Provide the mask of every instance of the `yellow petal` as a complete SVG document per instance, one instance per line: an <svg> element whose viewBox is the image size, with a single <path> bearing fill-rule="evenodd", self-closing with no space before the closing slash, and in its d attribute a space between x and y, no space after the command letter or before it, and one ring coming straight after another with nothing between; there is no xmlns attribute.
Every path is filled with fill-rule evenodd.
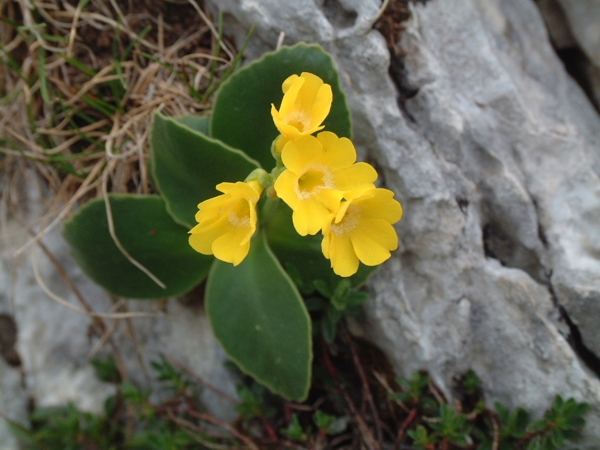
<svg viewBox="0 0 600 450"><path fill-rule="evenodd" d="M324 149L324 154L322 160L323 164L327 165L333 168L340 168L352 165L356 160L356 151L351 141L346 138L340 138L332 132L325 131L318 134L317 138L321 143Z"/></svg>
<svg viewBox="0 0 600 450"><path fill-rule="evenodd" d="M354 201L360 207L362 216L366 218L377 218L385 220L390 223L393 224L401 220L402 214L402 208L399 202L393 198L394 193L388 189L378 188L371 191L367 191L363 194L368 194L372 197L368 199L359 198Z"/></svg>
<svg viewBox="0 0 600 450"><path fill-rule="evenodd" d="M330 259L329 249L331 241L331 237L330 228L335 216L334 214L330 214L326 221L324 223L322 231L323 235L323 239L321 243L321 248L324 255L326 259Z"/></svg>
<svg viewBox="0 0 600 450"><path fill-rule="evenodd" d="M325 189L320 191L316 197L321 204L327 209L328 209L330 213L334 213L338 211L340 207L340 203L342 199L343 195L343 191L335 189Z"/></svg>
<svg viewBox="0 0 600 450"><path fill-rule="evenodd" d="M278 125L281 121L280 115L274 104L271 104L271 112L272 118L277 128L279 128L279 125Z"/></svg>
<svg viewBox="0 0 600 450"><path fill-rule="evenodd" d="M192 248L198 252L207 255L212 254L212 242L217 238L230 229L230 226L225 216L219 219L221 220L216 220L210 223L200 224L190 230L189 243Z"/></svg>
<svg viewBox="0 0 600 450"><path fill-rule="evenodd" d="M199 212L218 209L227 203L227 199L222 195L218 195L220 196L213 197L206 200L197 205L200 211Z"/></svg>
<svg viewBox="0 0 600 450"><path fill-rule="evenodd" d="M287 169L299 175L303 172L308 165L319 159L323 152L323 147L317 138L310 136L304 136L296 140L288 142L282 151L282 161Z"/></svg>
<svg viewBox="0 0 600 450"><path fill-rule="evenodd" d="M282 121L274 122L279 132L287 138L291 140L297 139L306 134L302 132L297 128Z"/></svg>
<svg viewBox="0 0 600 450"><path fill-rule="evenodd" d="M241 185L237 183L227 182L223 182L216 185L216 190L223 193L228 193L232 191L235 191L238 187L242 186ZM244 183L240 182L238 182L242 184Z"/></svg>
<svg viewBox="0 0 600 450"><path fill-rule="evenodd" d="M295 80L299 78L299 76L295 74L294 74L290 76L282 83L282 90L284 94L287 92L294 82Z"/></svg>
<svg viewBox="0 0 600 450"><path fill-rule="evenodd" d="M322 229L323 225L331 213L324 205L317 201L306 201L304 202L299 202L294 210L292 218L295 229L301 236L312 235L316 234Z"/></svg>
<svg viewBox="0 0 600 450"><path fill-rule="evenodd" d="M321 78L309 72L303 72L300 77L304 80L304 84L298 94L296 101L296 107L304 111L308 114L316 100L319 90L324 84Z"/></svg>
<svg viewBox="0 0 600 450"><path fill-rule="evenodd" d="M335 219L334 220L336 224L340 223L346 214L346 213L352 202L350 201L345 201L340 204L340 207L335 215Z"/></svg>
<svg viewBox="0 0 600 450"><path fill-rule="evenodd" d="M316 93L316 97L313 103L309 114L311 118L312 123L316 126L320 125L324 121L328 115L330 111L332 103L332 93L331 86L327 84L322 84Z"/></svg>
<svg viewBox="0 0 600 450"><path fill-rule="evenodd" d="M299 199L296 193L296 188L298 180L298 176L289 170L285 170L285 171L281 173L275 182L274 187L278 197L282 199L290 208L294 209L300 200Z"/></svg>
<svg viewBox="0 0 600 450"><path fill-rule="evenodd" d="M357 227L349 233L349 236L356 254L360 261L366 265L370 266L374 266L382 263L390 257L390 251L395 250L398 246L398 238L396 233L392 226L384 220L378 219L362 219Z"/></svg>
<svg viewBox="0 0 600 450"><path fill-rule="evenodd" d="M377 172L369 163L360 162L339 170L335 172L334 176L336 188L341 190L348 191L353 190L362 191L369 189L374 188L373 182L377 179Z"/></svg>
<svg viewBox="0 0 600 450"><path fill-rule="evenodd" d="M359 265L359 260L355 253L351 242L349 238L345 236L338 236L334 234L331 234L331 240L329 248L329 254L332 267L335 273L340 276L345 277L351 276L357 272Z"/></svg>
<svg viewBox="0 0 600 450"><path fill-rule="evenodd" d="M229 232L219 237L213 242L212 247L213 253L215 257L223 261L237 265L247 256L250 245L250 238L253 232L250 228L244 227L232 227Z"/></svg>
<svg viewBox="0 0 600 450"><path fill-rule="evenodd" d="M221 183L216 186L217 190L224 193L232 193L239 197L243 197L247 198L253 202L257 202L260 195L253 186L246 182L239 181L234 183L226 182Z"/></svg>
<svg viewBox="0 0 600 450"><path fill-rule="evenodd" d="M284 95L279 111L279 116L282 118L288 115L295 109L299 94L302 87L305 82L305 78L299 77L290 82L288 88Z"/></svg>

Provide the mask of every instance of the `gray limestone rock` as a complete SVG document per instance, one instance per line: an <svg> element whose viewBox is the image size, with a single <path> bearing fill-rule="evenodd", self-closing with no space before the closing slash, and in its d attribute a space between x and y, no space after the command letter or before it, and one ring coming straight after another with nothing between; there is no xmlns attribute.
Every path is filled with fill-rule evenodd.
<svg viewBox="0 0 600 450"><path fill-rule="evenodd" d="M447 395L452 395L453 379L472 368L482 379L487 401L499 400L510 407L522 406L539 415L558 394L592 403L582 448L595 448L600 438L600 385L597 374L600 345L596 327L600 320L600 260L598 227L600 211L600 118L584 94L567 73L550 44L548 32L533 0L454 0L411 3L411 18L398 45L406 56L392 60L382 37L366 25L376 14L380 2L307 1L233 0L215 3L229 14L243 31L256 22L261 51L273 47L281 30L286 32L286 44L301 41L319 42L335 59L354 119L354 141L361 155L375 162L385 185L395 191L406 212L397 228L401 241L399 249L370 282L373 298L366 304L365 333L384 349L400 374L427 368ZM391 63L399 75L392 80L388 70ZM336 19L327 12L336 9Z"/></svg>
<svg viewBox="0 0 600 450"><path fill-rule="evenodd" d="M130 300L120 304L131 312L146 312L148 317L136 317L125 320L104 319L107 334L99 334L88 316L68 308L54 300L41 288L35 276L36 271L47 288L54 295L81 310L82 306L58 274L56 267L39 248L30 250L17 258L12 254L31 238L16 219L6 215L2 217L2 238L0 250L0 319L5 316L13 317L18 331L14 347L20 364L18 368L11 367L3 360L2 337L5 329L0 330L0 411L23 424L28 420L27 403L31 398L36 406L56 406L71 403L82 410L98 413L103 413L105 399L116 391L113 384L99 382L88 359L108 352L110 344L105 338L110 334L132 381L143 387L152 386L156 379L150 368L150 363L165 355L175 364L179 363L232 398L236 398L234 381L223 365L226 357L211 331L207 318L199 306L185 305L180 300L170 299L162 303ZM43 242L95 312L108 313L115 306L107 294L84 275L69 256L66 244L56 229L44 238ZM208 410L222 419L231 421L237 416L228 398L205 388L200 396ZM17 210L29 211L27 221L31 224L41 201L31 182L36 178L31 175L27 189L24 182L20 184L19 189L23 202ZM17 447L0 416L0 441L3 449L11 450Z"/></svg>

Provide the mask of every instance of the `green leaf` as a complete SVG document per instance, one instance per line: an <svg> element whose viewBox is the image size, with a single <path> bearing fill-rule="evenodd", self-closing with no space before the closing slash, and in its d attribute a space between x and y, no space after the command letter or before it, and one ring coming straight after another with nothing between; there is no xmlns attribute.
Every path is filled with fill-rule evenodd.
<svg viewBox="0 0 600 450"><path fill-rule="evenodd" d="M257 160L267 170L275 165L270 151L272 142L279 135L271 116L271 103L279 109L283 97L282 82L291 75L310 72L320 77L332 87L333 101L330 113L324 123L325 130L334 132L341 137L351 137L351 121L344 93L341 89L338 73L330 56L320 46L301 43L291 47L284 47L277 51L269 53L235 73L221 86L214 104L211 121L211 136L221 140L231 146L245 151L248 155Z"/></svg>
<svg viewBox="0 0 600 450"><path fill-rule="evenodd" d="M275 257L263 236L259 235L253 239L249 254L238 267L216 260L210 273L206 293L206 307L215 334L232 360L244 371L276 393L299 402L306 397L310 383L310 371L312 358L310 318L298 291Z"/></svg>
<svg viewBox="0 0 600 450"><path fill-rule="evenodd" d="M200 133L207 136L209 135L210 116L206 116L184 115L185 116L174 117L173 120L178 123L184 126Z"/></svg>
<svg viewBox="0 0 600 450"><path fill-rule="evenodd" d="M158 196L151 195L143 196L124 194L109 194L115 232L121 244L130 255L167 286L164 290L145 273L129 261L118 248L110 235L104 199L97 199L89 202L64 226L63 236L70 245L72 256L90 278L113 294L128 298L161 298L183 294L202 281L208 272L214 258L196 253L188 244L187 229L176 224L166 210L164 201Z"/></svg>
<svg viewBox="0 0 600 450"><path fill-rule="evenodd" d="M193 129L200 130L202 125L200 120L195 120L185 116L176 120L155 113L151 135L151 163L153 178L166 203L167 210L176 222L189 228L195 224L194 217L200 202L220 194L215 188L220 182L230 182L243 181L249 173L258 167L258 163L250 159L242 152L232 148Z"/></svg>

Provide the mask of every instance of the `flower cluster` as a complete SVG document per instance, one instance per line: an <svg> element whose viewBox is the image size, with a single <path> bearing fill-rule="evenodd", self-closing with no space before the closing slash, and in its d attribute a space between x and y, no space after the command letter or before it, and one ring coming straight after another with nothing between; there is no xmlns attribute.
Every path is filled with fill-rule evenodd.
<svg viewBox="0 0 600 450"><path fill-rule="evenodd" d="M274 153L280 162L270 177L276 194L291 208L294 228L302 236L323 233L322 250L336 274L347 278L357 272L360 262L369 266L381 264L390 257L390 252L398 247L398 237L392 225L400 220L402 215L401 205L393 197L393 192L373 185L379 175L370 164L356 161L356 151L351 141L332 132L323 130L323 123L330 112L332 101L332 88L314 74L305 72L300 75L292 75L284 81L282 88L284 95L279 110L272 104L271 115L280 135L274 142ZM223 195L201 202L196 217L198 224L191 230L190 245L201 254L213 254L219 259L238 265L249 252L250 239L256 229L256 205L265 186L260 184L256 175L244 182L218 184L217 188Z"/></svg>

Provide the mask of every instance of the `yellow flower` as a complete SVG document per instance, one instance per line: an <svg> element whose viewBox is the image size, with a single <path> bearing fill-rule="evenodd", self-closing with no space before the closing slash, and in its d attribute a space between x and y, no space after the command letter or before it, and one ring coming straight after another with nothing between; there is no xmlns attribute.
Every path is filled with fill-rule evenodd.
<svg viewBox="0 0 600 450"><path fill-rule="evenodd" d="M286 142L303 136L312 134L322 129L321 124L329 113L332 101L332 93L331 86L325 83L318 76L304 71L300 76L292 75L285 80L282 85L284 95L279 112L272 103L271 113L275 124L281 135L276 144L277 151L281 151Z"/></svg>
<svg viewBox="0 0 600 450"><path fill-rule="evenodd" d="M279 176L274 185L277 194L293 211L293 223L296 230L300 235L315 234L320 230L330 214L337 212L345 192L352 190L364 190L374 187L373 182L378 178L375 169L367 163L356 163L356 152L350 140L346 138L340 138L331 132L321 132L316 136L305 136L293 141L288 142L282 151L282 160L286 168Z"/></svg>
<svg viewBox="0 0 600 450"><path fill-rule="evenodd" d="M215 188L223 194L200 203L195 218L198 224L190 230L189 244L198 252L207 255L213 254L217 258L223 261L231 263L236 266L242 262L249 252L251 238L256 230L257 217L256 206L263 189L257 180L252 181L231 183L226 182L218 184Z"/></svg>
<svg viewBox="0 0 600 450"><path fill-rule="evenodd" d="M331 261L331 266L336 274L343 277L351 276L357 272L359 265L359 261L368 266L374 266L382 263L390 257L390 251L397 249L398 245L398 237L392 225L400 220L402 216L402 208L399 202L393 199L394 193L390 190L379 188L375 188L358 193L347 193L347 200L342 203L338 212L330 215L323 229L322 251L325 257Z"/></svg>

